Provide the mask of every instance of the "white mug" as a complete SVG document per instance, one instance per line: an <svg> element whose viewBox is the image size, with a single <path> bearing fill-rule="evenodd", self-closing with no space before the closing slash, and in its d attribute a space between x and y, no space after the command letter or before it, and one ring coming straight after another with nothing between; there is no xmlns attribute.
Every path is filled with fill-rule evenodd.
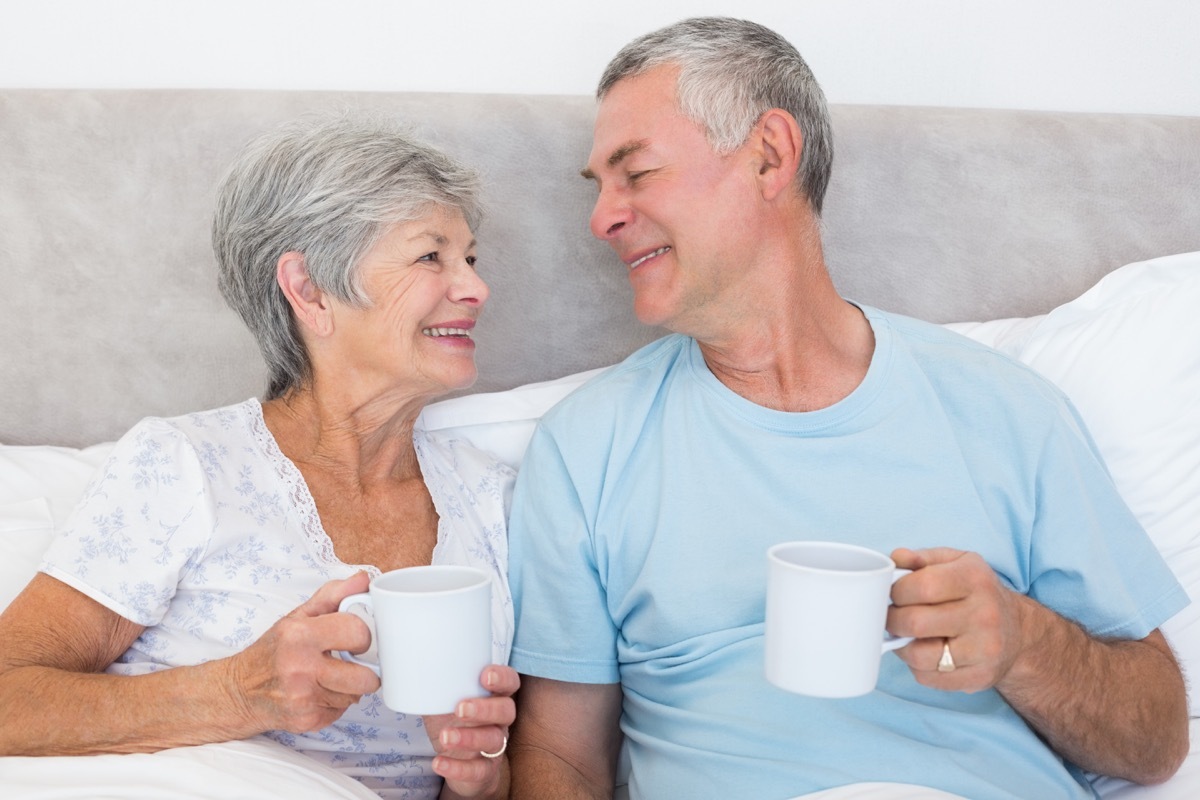
<svg viewBox="0 0 1200 800"><path fill-rule="evenodd" d="M360 616L372 631L371 647L360 656L343 651L334 651L339 658L369 667L381 678L383 703L395 711L416 714L451 714L461 699L488 695L480 682L482 672L492 661L491 596L491 576L482 570L467 566L433 565L403 568L385 573L372 580L368 592L349 596L340 601L339 610Z"/></svg>
<svg viewBox="0 0 1200 800"><path fill-rule="evenodd" d="M898 569L890 557L865 547L833 542L803 541L778 544L768 549L768 573L765 634L765 669L767 681L787 691L823 698L848 698L870 693L877 683L882 654L911 642L911 637L892 637L884 630L892 583L911 571Z"/></svg>

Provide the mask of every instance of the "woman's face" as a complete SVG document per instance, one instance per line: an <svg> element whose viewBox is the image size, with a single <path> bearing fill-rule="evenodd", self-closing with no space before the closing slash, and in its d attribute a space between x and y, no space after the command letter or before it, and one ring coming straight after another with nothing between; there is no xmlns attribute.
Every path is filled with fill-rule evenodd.
<svg viewBox="0 0 1200 800"><path fill-rule="evenodd" d="M394 225L363 258L359 266L362 284L371 304L365 308L337 307L334 332L338 357L333 367L372 393L398 392L432 398L470 385L476 380L475 345L470 335L490 290L475 272L475 240L460 210L439 206L419 220Z"/></svg>

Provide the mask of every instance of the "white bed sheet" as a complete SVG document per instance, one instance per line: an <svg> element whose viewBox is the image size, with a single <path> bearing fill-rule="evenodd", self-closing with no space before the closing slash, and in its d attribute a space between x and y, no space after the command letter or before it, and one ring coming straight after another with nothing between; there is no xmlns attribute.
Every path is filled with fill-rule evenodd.
<svg viewBox="0 0 1200 800"><path fill-rule="evenodd" d="M241 798L248 800L326 798L330 800L378 800L378 796L351 778L334 771L305 756L265 738L257 737L247 740L171 749L151 754L105 755L74 757L0 757L0 795L7 800L230 800Z"/></svg>

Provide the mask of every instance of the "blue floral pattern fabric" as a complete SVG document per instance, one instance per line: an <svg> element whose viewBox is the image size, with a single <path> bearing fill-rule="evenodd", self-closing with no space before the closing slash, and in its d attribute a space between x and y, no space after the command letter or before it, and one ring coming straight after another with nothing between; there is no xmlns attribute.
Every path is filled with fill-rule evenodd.
<svg viewBox="0 0 1200 800"><path fill-rule="evenodd" d="M347 578L360 568L378 576L377 566L344 564L337 558L300 470L283 454L264 423L260 403L255 398L233 406L169 419L145 418L118 442L70 519L47 552L41 569L146 629L108 671L113 674L136 675L223 658L243 650L330 579ZM413 438L422 473L440 519L432 563L476 565L492 573L493 660L507 664L513 628L513 614L506 574L508 556L506 512L515 474L509 467L463 441L442 438L418 429ZM353 777L387 798L433 798L440 792L441 780L430 767L433 750L420 716L392 712L375 693L349 709L336 724L308 735L269 731L268 736Z"/></svg>

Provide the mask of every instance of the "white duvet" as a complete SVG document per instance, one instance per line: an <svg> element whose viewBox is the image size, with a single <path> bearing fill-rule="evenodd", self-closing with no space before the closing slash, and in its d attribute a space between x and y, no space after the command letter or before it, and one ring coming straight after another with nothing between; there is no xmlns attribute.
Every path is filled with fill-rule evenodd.
<svg viewBox="0 0 1200 800"><path fill-rule="evenodd" d="M259 737L247 740L170 749L151 754L103 755L80 757L0 757L0 796L8 800L190 800L284 798L302 800L311 798L379 800L377 796L361 784L271 740Z"/></svg>

